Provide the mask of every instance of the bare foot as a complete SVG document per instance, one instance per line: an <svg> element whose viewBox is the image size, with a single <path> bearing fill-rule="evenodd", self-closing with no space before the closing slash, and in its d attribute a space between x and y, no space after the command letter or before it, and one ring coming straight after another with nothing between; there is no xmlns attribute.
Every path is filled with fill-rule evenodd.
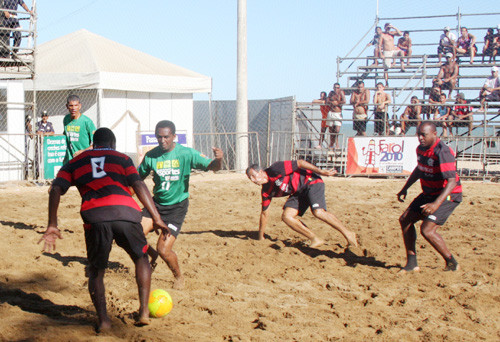
<svg viewBox="0 0 500 342"><path fill-rule="evenodd" d="M183 289L185 284L184 278L182 275L180 276L174 280L173 289L177 290L181 290Z"/></svg>
<svg viewBox="0 0 500 342"><path fill-rule="evenodd" d="M405 267L401 269L398 273L403 274L405 274L411 272L419 272L420 270L419 266L416 266L412 268Z"/></svg>
<svg viewBox="0 0 500 342"><path fill-rule="evenodd" d="M348 243L348 245L356 247L360 246L359 245L358 243L356 234L353 232L347 232L345 237Z"/></svg>
<svg viewBox="0 0 500 342"><path fill-rule="evenodd" d="M310 245L308 246L311 248L316 248L324 244L325 242L325 241L317 237L314 237L311 241Z"/></svg>
<svg viewBox="0 0 500 342"><path fill-rule="evenodd" d="M96 328L96 332L99 333L105 332L110 330L111 328L111 322L108 318L99 323L99 324Z"/></svg>
<svg viewBox="0 0 500 342"><path fill-rule="evenodd" d="M141 326L149 325L150 323L150 321L149 316L142 316L138 317L136 325Z"/></svg>

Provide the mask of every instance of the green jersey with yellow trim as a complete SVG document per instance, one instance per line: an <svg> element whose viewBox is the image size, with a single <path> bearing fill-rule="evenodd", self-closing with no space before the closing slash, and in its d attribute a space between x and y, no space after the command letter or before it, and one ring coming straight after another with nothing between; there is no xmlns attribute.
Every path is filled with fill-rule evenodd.
<svg viewBox="0 0 500 342"><path fill-rule="evenodd" d="M79 118L74 120L71 118L71 114L67 114L63 120L64 130L64 134L66 138L66 152L63 164L67 163L69 160L73 159L75 153L81 150L89 148L92 143L93 135L96 129L96 128L92 120L88 117L82 114Z"/></svg>
<svg viewBox="0 0 500 342"><path fill-rule="evenodd" d="M189 180L192 169L197 169L205 171L212 160L202 154L194 149L177 144L171 152L166 152L159 146L147 152L138 169L139 174L143 180L153 171L153 179L154 183L153 196L155 202L161 205L172 205L181 202L189 197Z"/></svg>

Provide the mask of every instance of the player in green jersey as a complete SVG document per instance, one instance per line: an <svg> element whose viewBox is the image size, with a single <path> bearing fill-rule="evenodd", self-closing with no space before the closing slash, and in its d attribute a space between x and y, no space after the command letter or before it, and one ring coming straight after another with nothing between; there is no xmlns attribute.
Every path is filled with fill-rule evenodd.
<svg viewBox="0 0 500 342"><path fill-rule="evenodd" d="M219 171L222 166L223 151L213 146L214 159L210 159L194 149L175 143L176 133L175 124L167 120L157 122L155 133L159 145L146 154L138 169L140 177L144 180L152 171L154 183L153 198L156 206L163 220L171 231L167 236L163 231L158 238L157 249L160 256L167 264L175 276L174 289L182 289L184 285L184 278L180 270L177 257L172 248L181 229L189 204L189 180L192 169ZM148 211L143 209L142 225L145 235L153 230L152 220ZM150 253L153 259L157 256L156 251L150 248Z"/></svg>
<svg viewBox="0 0 500 342"><path fill-rule="evenodd" d="M69 112L63 119L64 130L64 134L66 138L66 152L63 164L65 164L82 152L92 148L92 138L96 128L91 119L80 112L81 106L80 98L76 95L68 95L66 106Z"/></svg>

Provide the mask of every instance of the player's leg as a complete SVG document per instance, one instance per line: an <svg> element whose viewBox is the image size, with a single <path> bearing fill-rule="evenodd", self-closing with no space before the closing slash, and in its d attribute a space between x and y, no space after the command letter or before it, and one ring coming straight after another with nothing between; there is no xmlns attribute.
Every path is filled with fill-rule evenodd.
<svg viewBox="0 0 500 342"><path fill-rule="evenodd" d="M402 230L407 259L406 265L402 269L402 271L419 271L416 255L416 234L415 223L423 217L419 212L412 210L411 206L400 216L399 220Z"/></svg>
<svg viewBox="0 0 500 342"><path fill-rule="evenodd" d="M97 332L110 329L111 327L111 320L107 314L105 294L105 288L103 280L105 271L105 269L98 269L91 265L88 268L88 273L89 277L88 288L90 296L95 308L98 317L98 321Z"/></svg>
<svg viewBox="0 0 500 342"><path fill-rule="evenodd" d="M176 240L176 237L172 235L165 236L163 232L162 232L159 237L157 245L157 250L161 258L165 261L172 272L175 278L173 289L182 289L184 286L184 278L180 270L178 259L176 254L173 250L173 246Z"/></svg>
<svg viewBox="0 0 500 342"><path fill-rule="evenodd" d="M316 234L311 231L304 223L297 218L299 214L299 209L288 206L289 207L284 207L282 215L282 221L295 231L302 235L311 240L310 247L318 247L324 243L324 241L316 236ZM289 204L288 200L286 205Z"/></svg>
<svg viewBox="0 0 500 342"><path fill-rule="evenodd" d="M141 220L141 224L144 234L145 235L146 235L153 230L153 221L151 217L145 216L144 215L149 215L149 213L145 207L143 211L143 216ZM153 272L157 264L158 253L152 246L148 245L148 249L147 252L151 259L150 262Z"/></svg>
<svg viewBox="0 0 500 342"><path fill-rule="evenodd" d="M136 281L138 288L140 305L139 310L139 315L138 322L141 324L146 325L150 323L149 318L149 314L148 303L150 291L151 283L151 275L152 271L146 255L142 257L138 258L135 262L135 271Z"/></svg>
<svg viewBox="0 0 500 342"><path fill-rule="evenodd" d="M315 217L319 219L328 224L342 234L348 243L349 245L358 246L357 238L355 233L347 229L342 223L334 214L327 211L323 209L316 209L312 211L312 212Z"/></svg>

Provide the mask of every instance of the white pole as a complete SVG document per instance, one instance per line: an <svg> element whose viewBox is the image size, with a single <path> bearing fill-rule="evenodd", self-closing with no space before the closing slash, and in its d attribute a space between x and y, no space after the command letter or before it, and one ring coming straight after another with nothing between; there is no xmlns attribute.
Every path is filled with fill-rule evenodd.
<svg viewBox="0 0 500 342"><path fill-rule="evenodd" d="M247 31L246 16L247 0L238 0L237 37L237 88L236 111L236 131L243 134L237 134L236 141L236 165L235 169L240 171L245 170L248 165L248 108L247 85Z"/></svg>

